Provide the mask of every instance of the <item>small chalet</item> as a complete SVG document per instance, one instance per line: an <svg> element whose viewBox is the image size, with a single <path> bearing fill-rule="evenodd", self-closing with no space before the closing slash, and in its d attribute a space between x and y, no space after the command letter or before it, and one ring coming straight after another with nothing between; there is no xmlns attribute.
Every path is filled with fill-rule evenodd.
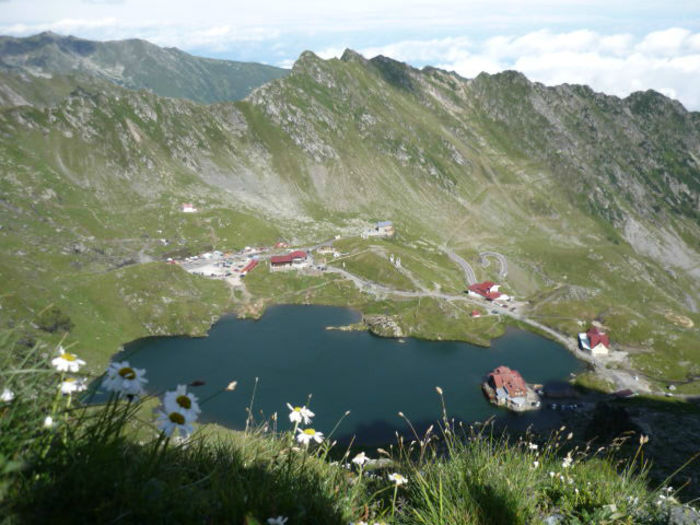
<svg viewBox="0 0 700 525"><path fill-rule="evenodd" d="M196 207L191 203L183 203L181 207L181 211L184 213L194 213L198 211Z"/></svg>
<svg viewBox="0 0 700 525"><path fill-rule="evenodd" d="M536 391L529 387L519 372L511 369L506 366L500 366L489 373L482 384L482 390L490 402L500 406L504 406L510 410L517 412L537 409L542 405L539 396Z"/></svg>
<svg viewBox="0 0 700 525"><path fill-rule="evenodd" d="M481 315L480 311L475 309L475 310L472 311L470 315L472 318L476 318L481 317Z"/></svg>
<svg viewBox="0 0 700 525"><path fill-rule="evenodd" d="M491 281L485 281L483 282L474 284L469 286L468 291L469 295L478 297L482 297L490 301L500 300L505 302L511 298L508 295L504 294L499 291L500 286Z"/></svg>
<svg viewBox="0 0 700 525"><path fill-rule="evenodd" d="M597 326L592 326L587 332L578 334L580 350L588 351L593 355L606 355L609 353L610 343L608 335L600 330Z"/></svg>
<svg viewBox="0 0 700 525"><path fill-rule="evenodd" d="M524 380L518 371L512 370L506 366L499 366L487 376L489 385L495 390L497 399L503 399L504 403L508 398L524 398L527 393L527 386Z"/></svg>
<svg viewBox="0 0 700 525"><path fill-rule="evenodd" d="M306 252L298 250L285 255L275 256L270 257L270 269L273 271L297 268L302 268L308 266L308 257Z"/></svg>

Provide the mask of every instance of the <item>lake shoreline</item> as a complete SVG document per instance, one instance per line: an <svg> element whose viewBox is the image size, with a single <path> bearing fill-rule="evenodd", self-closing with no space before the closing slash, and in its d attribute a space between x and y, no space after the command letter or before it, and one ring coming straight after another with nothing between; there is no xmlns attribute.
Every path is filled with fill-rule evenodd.
<svg viewBox="0 0 700 525"><path fill-rule="evenodd" d="M488 349L463 342L377 336L366 330L333 330L328 327L358 327L362 315L355 309L312 305L277 305L259 320L242 320L227 314L214 324L207 337L148 337L129 343L115 359L129 359L132 365L148 370L149 390L157 392L182 384L203 383L194 391L201 400L216 394L211 413L202 418L233 429L241 428L245 410L256 388L254 412L264 419L275 412L285 413L284 403L300 404L313 393L313 408L319 415L321 428L332 427L334 419L346 410L353 411L347 422L349 433L377 435L379 441L390 439L397 428L403 432L402 422L391 423L392 415L403 410L411 419L435 421L440 413L438 400L431 397L438 385L444 389L454 417L464 421L484 420L500 413L483 398L480 387L484 374L502 364L523 369L522 374L536 382L568 379L570 373L581 370L583 364L558 344L526 331L510 328ZM236 392L217 394L232 380L238 381ZM548 411L537 415L545 420L554 418Z"/></svg>

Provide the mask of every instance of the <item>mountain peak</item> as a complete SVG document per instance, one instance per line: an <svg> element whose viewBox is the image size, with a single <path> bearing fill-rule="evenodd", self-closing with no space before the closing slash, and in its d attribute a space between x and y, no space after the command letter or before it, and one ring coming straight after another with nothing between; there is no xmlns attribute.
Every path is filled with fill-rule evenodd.
<svg viewBox="0 0 700 525"><path fill-rule="evenodd" d="M313 51L305 50L299 56L292 66L292 72L298 72L303 71L307 67L318 63L323 60L316 55Z"/></svg>
<svg viewBox="0 0 700 525"><path fill-rule="evenodd" d="M59 34L52 31L46 31L36 34L35 37L58 39L63 38L61 34L60 36Z"/></svg>
<svg viewBox="0 0 700 525"><path fill-rule="evenodd" d="M357 52L347 47L340 58L341 61L346 62L356 62L364 64L368 63L367 59Z"/></svg>
<svg viewBox="0 0 700 525"><path fill-rule="evenodd" d="M412 76L415 71L412 67L407 64L382 55L379 55L368 61L379 71L386 82L396 87L409 91L416 91L415 81Z"/></svg>

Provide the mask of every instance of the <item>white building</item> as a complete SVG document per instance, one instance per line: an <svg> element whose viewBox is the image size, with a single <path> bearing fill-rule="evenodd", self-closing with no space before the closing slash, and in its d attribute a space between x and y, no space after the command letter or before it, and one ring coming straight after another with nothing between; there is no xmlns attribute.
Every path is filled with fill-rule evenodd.
<svg viewBox="0 0 700 525"><path fill-rule="evenodd" d="M578 334L579 343L580 349L591 353L591 355L598 356L608 355L610 344L609 339L606 333L602 332L595 326L586 331Z"/></svg>
<svg viewBox="0 0 700 525"><path fill-rule="evenodd" d="M361 235L362 238L365 239L372 237L377 237L388 238L393 237L395 233L395 229L391 221L382 221L375 224L375 227L364 231Z"/></svg>

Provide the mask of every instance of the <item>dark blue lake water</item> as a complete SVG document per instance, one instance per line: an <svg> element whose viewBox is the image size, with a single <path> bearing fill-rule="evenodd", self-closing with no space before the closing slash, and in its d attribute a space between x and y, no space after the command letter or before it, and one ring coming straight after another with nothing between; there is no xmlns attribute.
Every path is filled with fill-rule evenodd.
<svg viewBox="0 0 700 525"><path fill-rule="evenodd" d="M516 415L490 405L479 388L484 375L497 366L503 364L520 371L527 382L536 383L565 379L583 365L561 345L531 333L513 329L494 341L490 349L459 342L433 342L407 338L404 343L363 332L327 331L325 327L349 324L360 320L358 312L336 307L287 305L271 307L258 322L227 317L217 321L206 338L172 337L147 338L130 343L115 359L128 359L132 365L147 369L149 391L156 393L198 380L205 381L205 385L190 389L202 400L219 392L231 381L239 381L236 390L223 392L204 403L202 419L239 429L245 427L246 407L250 404L256 377L259 378L253 410L258 422L278 411L281 430L288 427L286 402L300 406L312 395L310 407L316 414L313 427L327 434L346 410L352 410L334 436L344 440L355 434L359 443L368 445L393 441L395 430L406 431L406 425L397 414L401 410L416 426L424 428L441 417L441 404L434 387L440 386L444 392L449 416L469 422L500 416L509 427L522 430L530 424L543 428L559 424L557 414L547 409Z"/></svg>

